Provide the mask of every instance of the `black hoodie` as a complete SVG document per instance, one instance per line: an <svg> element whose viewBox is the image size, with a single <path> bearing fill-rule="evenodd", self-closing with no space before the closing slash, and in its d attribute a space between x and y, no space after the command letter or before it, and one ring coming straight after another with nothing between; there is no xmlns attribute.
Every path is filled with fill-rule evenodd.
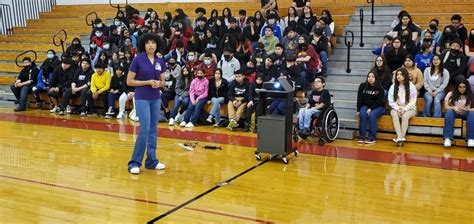
<svg viewBox="0 0 474 224"><path fill-rule="evenodd" d="M30 66L26 67L25 67L21 70L17 79L21 81L21 82L25 82L30 80L34 81L28 86L35 86L37 83L37 79L39 71L34 62L32 62Z"/></svg>

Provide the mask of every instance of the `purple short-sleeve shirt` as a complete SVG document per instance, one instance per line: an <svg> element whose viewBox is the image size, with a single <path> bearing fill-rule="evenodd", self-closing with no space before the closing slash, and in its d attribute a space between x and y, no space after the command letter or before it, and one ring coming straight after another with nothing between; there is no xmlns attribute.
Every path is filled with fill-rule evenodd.
<svg viewBox="0 0 474 224"><path fill-rule="evenodd" d="M167 69L165 64L162 58L155 57L153 65L150 61L145 53L141 53L136 57L133 60L129 68L129 70L136 73L135 80L145 81L153 79L156 80L160 80L161 73L163 73ZM135 99L140 100L155 100L160 99L160 89L155 89L150 86L139 86L135 88Z"/></svg>

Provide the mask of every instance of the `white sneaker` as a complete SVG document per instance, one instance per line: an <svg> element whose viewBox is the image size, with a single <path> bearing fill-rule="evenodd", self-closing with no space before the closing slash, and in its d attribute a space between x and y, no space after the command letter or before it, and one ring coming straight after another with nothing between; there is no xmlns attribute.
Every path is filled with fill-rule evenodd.
<svg viewBox="0 0 474 224"><path fill-rule="evenodd" d="M69 114L71 114L72 110L70 105L67 105L66 109L66 113Z"/></svg>
<svg viewBox="0 0 474 224"><path fill-rule="evenodd" d="M171 126L172 126L176 123L175 122L174 118L170 118L168 125Z"/></svg>
<svg viewBox="0 0 474 224"><path fill-rule="evenodd" d="M184 126L187 128L193 128L196 127L192 124L194 123L189 122Z"/></svg>
<svg viewBox="0 0 474 224"><path fill-rule="evenodd" d="M60 108L57 106L54 107L54 108L50 110L50 114L51 113L59 112Z"/></svg>
<svg viewBox="0 0 474 224"><path fill-rule="evenodd" d="M130 120L137 122L139 121L139 120L138 116L133 116L129 118L131 119Z"/></svg>
<svg viewBox="0 0 474 224"><path fill-rule="evenodd" d="M467 143L467 146L470 147L474 147L474 139L469 139Z"/></svg>
<svg viewBox="0 0 474 224"><path fill-rule="evenodd" d="M186 122L182 121L180 124L181 127L185 127L186 126Z"/></svg>
<svg viewBox="0 0 474 224"><path fill-rule="evenodd" d="M212 123L213 123L213 116L211 115L210 114L206 120L207 122Z"/></svg>
<svg viewBox="0 0 474 224"><path fill-rule="evenodd" d="M138 167L134 167L132 168L128 171L132 174L139 174L140 172L140 168Z"/></svg>
<svg viewBox="0 0 474 224"><path fill-rule="evenodd" d="M451 147L452 143L451 139L447 138L445 139L444 140L444 147Z"/></svg>
<svg viewBox="0 0 474 224"><path fill-rule="evenodd" d="M108 115L112 116L114 114L113 109L112 107L109 107L107 113L106 111L106 115Z"/></svg>
<svg viewBox="0 0 474 224"><path fill-rule="evenodd" d="M160 162L159 162L155 168L157 170L164 170L166 168L165 164L164 164Z"/></svg>
<svg viewBox="0 0 474 224"><path fill-rule="evenodd" d="M124 117L125 117L123 112L119 112L119 113L116 118L119 119L124 119Z"/></svg>

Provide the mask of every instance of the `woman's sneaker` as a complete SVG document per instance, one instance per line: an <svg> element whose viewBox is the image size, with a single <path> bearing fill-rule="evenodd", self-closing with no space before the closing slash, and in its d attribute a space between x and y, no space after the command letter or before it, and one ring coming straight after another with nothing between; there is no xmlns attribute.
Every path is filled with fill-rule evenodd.
<svg viewBox="0 0 474 224"><path fill-rule="evenodd" d="M359 144L364 144L365 143L365 139L361 138L359 138L358 141Z"/></svg>
<svg viewBox="0 0 474 224"><path fill-rule="evenodd" d="M57 106L54 106L54 108L50 110L50 114L51 113L59 112L60 110L61 109Z"/></svg>
<svg viewBox="0 0 474 224"><path fill-rule="evenodd" d="M132 174L139 174L140 172L140 168L138 167L133 167L128 171Z"/></svg>
<svg viewBox="0 0 474 224"><path fill-rule="evenodd" d="M174 126L175 122L174 118L170 118L168 125L170 126Z"/></svg>
<svg viewBox="0 0 474 224"><path fill-rule="evenodd" d="M116 118L119 119L124 119L125 117L124 113L123 112L119 112L119 113Z"/></svg>
<svg viewBox="0 0 474 224"><path fill-rule="evenodd" d="M445 139L444 140L444 145L443 143L444 147L451 147L452 143L451 139L447 138Z"/></svg>
<svg viewBox="0 0 474 224"><path fill-rule="evenodd" d="M211 115L210 114L206 120L207 122L212 123L213 123L213 116Z"/></svg>
<svg viewBox="0 0 474 224"><path fill-rule="evenodd" d="M165 164L164 164L160 162L156 165L155 169L158 170L164 170L166 168Z"/></svg>
<svg viewBox="0 0 474 224"><path fill-rule="evenodd" d="M366 144L373 144L377 142L373 139L368 139L363 142Z"/></svg>
<svg viewBox="0 0 474 224"><path fill-rule="evenodd" d="M469 139L467 143L467 146L470 147L474 147L474 139Z"/></svg>

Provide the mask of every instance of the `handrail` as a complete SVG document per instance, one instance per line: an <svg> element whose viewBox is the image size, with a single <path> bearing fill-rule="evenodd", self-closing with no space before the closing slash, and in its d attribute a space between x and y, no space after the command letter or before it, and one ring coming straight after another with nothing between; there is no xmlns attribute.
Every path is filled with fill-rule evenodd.
<svg viewBox="0 0 474 224"><path fill-rule="evenodd" d="M363 38L364 34L363 29L364 15L364 11L362 7L360 10L359 18L360 16L360 42L359 46L362 47L364 47L365 43L364 45Z"/></svg>
<svg viewBox="0 0 474 224"><path fill-rule="evenodd" d="M344 38L344 42L347 47L348 47L347 58L347 66L346 73L351 73L350 64L350 49L352 48L354 41L354 33L351 31L349 30L345 32ZM348 40L348 34L352 35L351 36L351 40Z"/></svg>
<svg viewBox="0 0 474 224"><path fill-rule="evenodd" d="M7 4L0 4L0 18L2 21L2 30L0 30L0 34L13 34L13 22L12 22L14 17L12 11L11 6ZM9 10L4 10L7 9Z"/></svg>
<svg viewBox="0 0 474 224"><path fill-rule="evenodd" d="M19 65L18 60L21 56L27 54L28 52L32 52L34 55L34 60L33 58L32 63L36 61L37 57L37 55L36 51L32 50L28 50L24 52L19 54L19 56L18 54L15 60L15 64L19 67L23 67L22 68L26 66L22 65Z"/></svg>
<svg viewBox="0 0 474 224"><path fill-rule="evenodd" d="M92 26L94 25L94 21L98 18L98 14L94 11L86 15L85 19L86 23L88 26ZM91 21L89 24L89 15L90 17L91 15L95 15L95 18L91 20L90 21Z"/></svg>
<svg viewBox="0 0 474 224"><path fill-rule="evenodd" d="M119 11L121 7L120 4L112 5L112 0L109 0L109 5L114 8L117 8ZM128 0L126 0L125 6L122 8L125 8L128 4Z"/></svg>
<svg viewBox="0 0 474 224"><path fill-rule="evenodd" d="M54 5L56 5L56 0L25 0L19 1L11 0L12 11L15 16L12 17L11 20L14 24L14 26L25 26L28 19L39 19L39 12L47 12L51 11Z"/></svg>
<svg viewBox="0 0 474 224"><path fill-rule="evenodd" d="M374 17L374 8L375 0L367 0L367 3L371 4L371 22L369 23L374 24L375 24Z"/></svg>
<svg viewBox="0 0 474 224"><path fill-rule="evenodd" d="M61 46L62 48L63 54L65 53L64 44L64 43L67 39L67 34L65 30L63 29L61 29L61 30L57 32L57 33L53 35L53 44L56 46ZM60 36L59 41L61 43L58 43L56 42L57 38L61 33L64 33L64 38L63 40Z"/></svg>

